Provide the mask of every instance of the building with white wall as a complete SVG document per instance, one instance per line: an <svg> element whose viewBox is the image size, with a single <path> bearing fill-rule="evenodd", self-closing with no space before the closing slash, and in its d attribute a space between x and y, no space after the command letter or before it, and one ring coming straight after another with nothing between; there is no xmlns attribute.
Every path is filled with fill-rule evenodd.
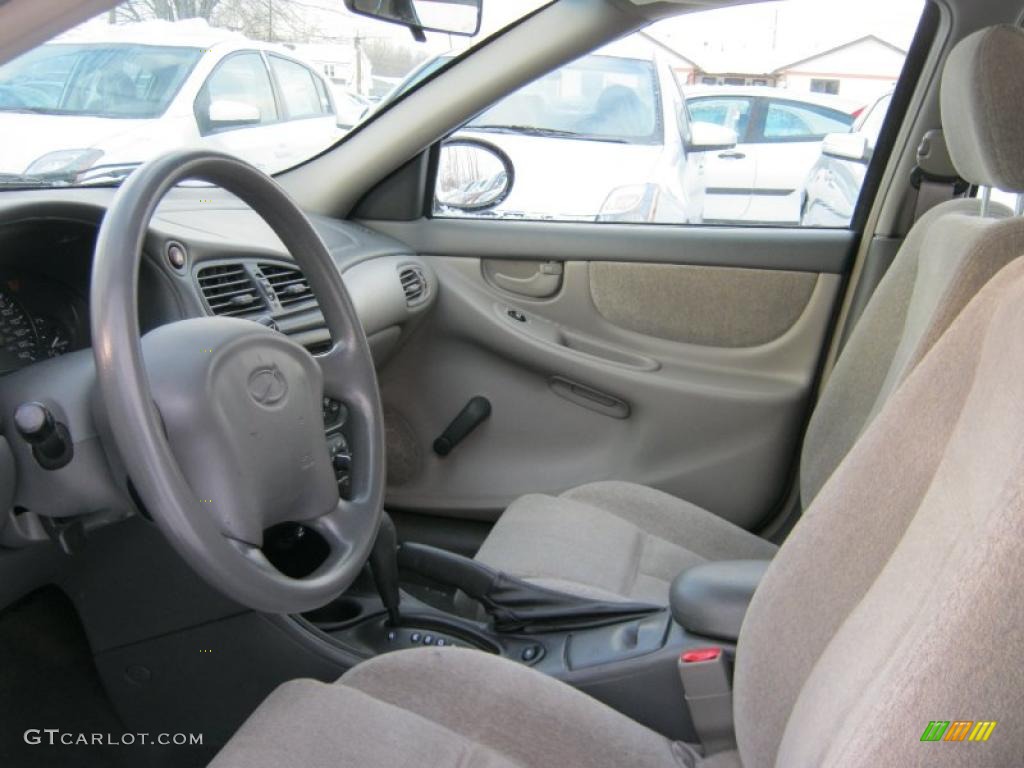
<svg viewBox="0 0 1024 768"><path fill-rule="evenodd" d="M776 85L795 91L829 93L838 95L850 100L868 103L893 89L901 73L906 56L905 51L873 35L868 35L851 42L798 61L782 65L775 69Z"/></svg>
<svg viewBox="0 0 1024 768"><path fill-rule="evenodd" d="M677 53L678 61L673 63L673 69L680 83L686 85L720 85L771 86L799 92L818 92L838 95L850 101L869 103L893 89L901 73L907 52L873 35L868 35L794 61L790 59L780 62L780 51L720 50L707 50L691 56Z"/></svg>

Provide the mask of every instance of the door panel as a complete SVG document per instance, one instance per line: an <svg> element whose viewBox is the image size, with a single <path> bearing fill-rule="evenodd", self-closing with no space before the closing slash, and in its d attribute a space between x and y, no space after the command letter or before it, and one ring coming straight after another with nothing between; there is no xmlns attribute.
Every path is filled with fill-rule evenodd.
<svg viewBox="0 0 1024 768"><path fill-rule="evenodd" d="M435 311L379 375L388 416L389 506L493 520L513 498L528 492L558 493L577 484L600 479L623 479L655 486L705 507L741 525L751 527L770 511L785 491L814 372L840 285L840 275L802 269L778 270L676 264L564 261L561 289L553 297L539 301L505 290L489 279L490 261L470 256L428 256L440 283ZM480 394L492 401L492 415L445 459L432 454L431 443L469 400ZM547 230L544 258L529 269L539 273L541 264L573 250ZM645 235L660 228L633 229L634 253L658 254ZM839 239L821 251L822 263L841 263ZM743 248L743 238L735 239L720 234L718 254Z"/></svg>
<svg viewBox="0 0 1024 768"><path fill-rule="evenodd" d="M649 264L642 265L603 262L592 264L590 270L591 297L599 314L613 325L657 338L708 346L749 347L765 344L783 335L805 310L817 282L815 273Z"/></svg>
<svg viewBox="0 0 1024 768"><path fill-rule="evenodd" d="M706 187L703 217L705 221L740 221L745 219L751 203L751 194L756 182L757 166L757 155L747 151L746 143L748 139L754 100L747 97L725 96L691 98L686 101L691 120L711 123L731 129L737 134L738 142L734 149L705 153L705 183Z"/></svg>
<svg viewBox="0 0 1024 768"><path fill-rule="evenodd" d="M751 205L747 212L746 219L753 222L784 223L794 225L800 222L801 191L810 171L821 154L821 140L763 143L748 144L749 151L757 157L757 173Z"/></svg>
<svg viewBox="0 0 1024 768"><path fill-rule="evenodd" d="M516 261L508 260L485 260L483 264L484 275L494 287L520 296L532 298L548 298L558 292L562 282L563 266L561 262L555 261L540 262L529 260Z"/></svg>
<svg viewBox="0 0 1024 768"><path fill-rule="evenodd" d="M708 222L719 221L742 221L747 218L756 181L757 171L757 155L748 151L747 145L740 143L734 149L706 153L705 179L706 187L703 219Z"/></svg>
<svg viewBox="0 0 1024 768"><path fill-rule="evenodd" d="M846 273L857 235L849 230L834 228L786 228L615 224L609 223L593 224L550 221L514 221L434 218L409 221L365 221L368 225L403 242L417 253L506 261L540 260L600 262L661 263L832 273Z"/></svg>

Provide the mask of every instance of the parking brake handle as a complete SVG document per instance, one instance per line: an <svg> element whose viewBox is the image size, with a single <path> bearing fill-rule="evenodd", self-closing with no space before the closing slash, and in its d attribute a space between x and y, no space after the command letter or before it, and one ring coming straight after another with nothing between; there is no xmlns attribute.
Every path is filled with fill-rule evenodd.
<svg viewBox="0 0 1024 768"><path fill-rule="evenodd" d="M497 632L541 632L596 627L642 617L663 610L657 605L628 601L606 601L562 593L511 576L470 558L423 544L405 542L398 550L399 567L441 584L455 587L482 605Z"/></svg>

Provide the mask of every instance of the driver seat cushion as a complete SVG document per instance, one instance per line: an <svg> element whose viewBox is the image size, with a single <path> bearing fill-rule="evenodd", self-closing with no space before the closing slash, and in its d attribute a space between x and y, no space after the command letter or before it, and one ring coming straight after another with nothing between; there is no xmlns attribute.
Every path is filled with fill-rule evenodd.
<svg viewBox="0 0 1024 768"><path fill-rule="evenodd" d="M332 685L307 679L289 681L273 691L213 761L209 768L277 768L288 766L307 768L337 768L341 766L457 766L461 768L565 768L572 765L593 768L692 768L701 764L691 747L671 741L579 691L520 664L479 651L455 648L423 648L386 653L356 666Z"/></svg>
<svg viewBox="0 0 1024 768"><path fill-rule="evenodd" d="M632 600L666 605L671 581L684 569L706 561L736 559L772 559L778 547L689 502L648 487L620 481L601 481L574 488L558 496L531 494L516 499L501 516L475 558L496 569L537 584L571 594L603 600Z"/></svg>

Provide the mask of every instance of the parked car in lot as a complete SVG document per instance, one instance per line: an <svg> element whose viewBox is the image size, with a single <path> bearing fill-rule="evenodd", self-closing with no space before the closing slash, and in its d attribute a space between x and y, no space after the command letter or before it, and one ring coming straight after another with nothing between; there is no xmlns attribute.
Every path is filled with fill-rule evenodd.
<svg viewBox="0 0 1024 768"><path fill-rule="evenodd" d="M682 97L668 65L657 58L629 56L623 44L610 46L560 68L503 99L463 127L451 138L456 141L475 140L494 146L509 161L514 178L510 193L495 206L470 211L469 215L510 218L621 222L700 223L704 214L704 158L709 150L725 150L735 145L736 135L730 128L689 120ZM423 64L393 90L384 104L443 67L452 57L439 57Z"/></svg>
<svg viewBox="0 0 1024 768"><path fill-rule="evenodd" d="M867 170L892 99L890 93L883 96L861 114L851 133L828 134L823 140L818 158L807 175L801 201L801 226L846 227L850 224Z"/></svg>
<svg viewBox="0 0 1024 768"><path fill-rule="evenodd" d="M370 110L372 104L366 98L347 89L336 85L331 90L339 126L349 129L358 123Z"/></svg>
<svg viewBox="0 0 1024 768"><path fill-rule="evenodd" d="M697 86L684 89L691 119L725 126L737 132L738 142L734 149L708 154L705 167L706 189L704 216L705 222L732 222L794 224L800 222L802 186L808 171L818 157L821 143L826 135L850 130L862 105L824 94L800 93L764 86L735 86L707 87Z"/></svg>
<svg viewBox="0 0 1024 768"><path fill-rule="evenodd" d="M328 86L319 74L278 46L256 42L197 20L183 23L153 21L119 26L105 25L85 29L34 49L0 68L0 134L19 138L0 147L0 173L9 178L44 176L80 183L114 178L161 151L180 146L205 146L238 154L269 173L289 167L328 147L342 135Z"/></svg>

